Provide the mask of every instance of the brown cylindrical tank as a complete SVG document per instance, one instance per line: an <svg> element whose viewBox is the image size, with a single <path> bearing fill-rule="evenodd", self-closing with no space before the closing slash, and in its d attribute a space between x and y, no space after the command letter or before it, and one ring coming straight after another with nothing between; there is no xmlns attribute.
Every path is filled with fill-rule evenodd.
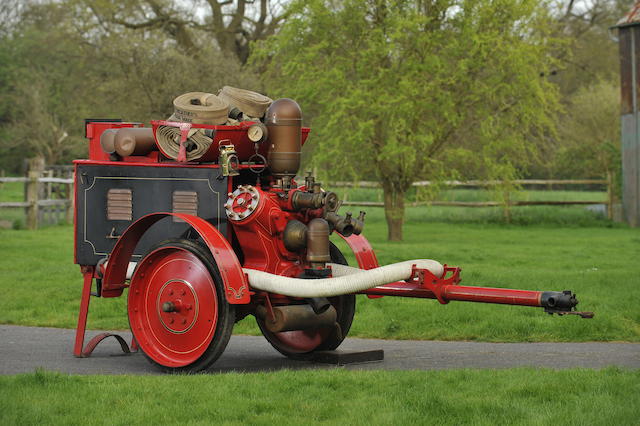
<svg viewBox="0 0 640 426"><path fill-rule="evenodd" d="M267 126L269 135L268 139L269 147L268 156L267 156L269 168L273 176L277 178L294 177L298 171L300 164L300 156L302 132L302 114L299 105L293 100L286 98L282 98L273 102L268 109L265 116L265 122Z"/></svg>
<svg viewBox="0 0 640 426"><path fill-rule="evenodd" d="M307 233L307 260L315 268L324 268L326 262L330 262L331 260L329 249L329 236L330 230L328 222L324 219L318 218L309 221Z"/></svg>
<svg viewBox="0 0 640 426"><path fill-rule="evenodd" d="M328 309L317 315L309 304L303 305L289 305L274 307L272 309L274 317L272 318L266 308L262 305L258 305L256 312L257 316L263 319L268 330L272 332L281 332L297 330L302 330L321 327L331 327L335 325L337 317L337 312L333 306L329 305Z"/></svg>
<svg viewBox="0 0 640 426"><path fill-rule="evenodd" d="M100 144L103 151L108 154L112 154L115 153L115 148L114 141L116 133L120 129L107 129L100 135Z"/></svg>
<svg viewBox="0 0 640 426"><path fill-rule="evenodd" d="M152 128L122 128L117 131L115 135L114 142L115 151L122 157L134 155L146 155L155 150L157 150Z"/></svg>

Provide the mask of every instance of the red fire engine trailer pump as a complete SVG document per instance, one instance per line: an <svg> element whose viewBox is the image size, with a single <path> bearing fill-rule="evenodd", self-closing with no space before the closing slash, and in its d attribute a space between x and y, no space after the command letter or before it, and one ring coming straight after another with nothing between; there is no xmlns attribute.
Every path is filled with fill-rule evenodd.
<svg viewBox="0 0 640 426"><path fill-rule="evenodd" d="M371 298L394 296L436 299L444 305L451 300L542 307L549 313L594 316L589 312L575 312L576 298L571 291L530 291L460 285L460 268L448 266L433 260L417 259L380 267L368 240L363 235L364 211L357 217L337 213L341 203L334 192L324 191L310 174L301 182L294 181L300 165L300 149L310 130L301 126L301 112L296 102L286 98L273 102L259 121L241 121L235 125L209 125L167 121L152 122L152 127L110 120L86 120L86 134L89 140L89 160L75 160L75 262L81 266L84 282L74 354L86 357L107 334L98 335L83 347L90 296L119 298L127 288L129 323L133 334L132 349L139 348L150 361L166 372L205 370L223 353L236 321L253 314L264 336L275 349L289 357L300 358L316 352L336 349L348 334L355 312L355 294L365 294ZM348 267L342 253L328 239L334 232L345 240L357 259L358 267ZM194 160L192 139L196 133L210 142ZM158 139L173 134L176 149L172 153ZM126 353L130 350L126 342L116 335Z"/></svg>

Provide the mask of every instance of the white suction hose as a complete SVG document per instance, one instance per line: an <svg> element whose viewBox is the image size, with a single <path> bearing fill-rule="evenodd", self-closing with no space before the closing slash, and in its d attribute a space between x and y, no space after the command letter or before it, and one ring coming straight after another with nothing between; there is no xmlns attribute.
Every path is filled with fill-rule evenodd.
<svg viewBox="0 0 640 426"><path fill-rule="evenodd" d="M251 287L273 293L302 298L329 297L353 293L386 284L411 278L413 264L422 269L427 269L437 277L442 277L445 268L437 261L426 259L420 259L401 262L368 270L362 270L338 264L330 263L333 277L320 279L305 279L285 277L252 269L242 268L248 277Z"/></svg>

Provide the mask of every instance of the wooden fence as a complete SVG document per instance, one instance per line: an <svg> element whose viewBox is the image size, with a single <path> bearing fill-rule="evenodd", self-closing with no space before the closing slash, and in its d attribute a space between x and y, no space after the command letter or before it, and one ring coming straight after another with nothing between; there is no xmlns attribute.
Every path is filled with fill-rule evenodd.
<svg viewBox="0 0 640 426"><path fill-rule="evenodd" d="M64 221L69 223L73 221L73 183L71 166L57 166L45 167L41 160L30 160L26 177L0 177L0 187L3 182L21 182L25 183L24 202L0 202L0 208L26 208L26 226L30 229L37 229L39 223L52 224ZM607 200L567 200L563 201L553 200L543 201L511 200L508 191L505 195L505 201L481 201L477 202L459 201L418 201L406 203L409 207L422 205L460 207L502 207L505 211L505 218L510 221L510 208L514 206L558 205L585 205L604 204L607 208L607 215L611 220L614 202L612 177L608 175L607 179L551 179L547 180L535 179L513 180L511 184L527 186L545 186L550 189L553 185L601 185L607 188ZM451 187L489 187L503 184L503 181L477 180L468 181L452 181L438 182L437 185ZM381 188L380 183L367 181L353 182L338 181L328 184L329 188ZM384 207L384 202L343 200L342 206L353 206ZM411 184L416 187L430 186L437 183L426 181L419 181Z"/></svg>
<svg viewBox="0 0 640 426"><path fill-rule="evenodd" d="M508 182L515 185L530 186L545 186L550 189L554 185L568 186L573 185L601 185L606 187L607 193L607 201L597 200L538 200L534 201L524 200L511 200L508 192L505 192L505 201L480 201L476 202L458 201L418 201L405 203L409 206L417 206L424 205L458 207L503 207L505 211L505 218L510 221L510 206L563 205L606 205L608 218L613 219L613 210L614 198L612 176L608 175L606 179L528 179L516 180ZM449 181L439 182L423 181L413 182L412 187L423 187L437 185L448 187L488 187L502 185L506 182L493 180L471 180L467 181ZM367 181L353 182L337 181L327 185L331 188L381 188L380 183ZM384 202L355 201L343 200L342 206L357 206L384 207Z"/></svg>
<svg viewBox="0 0 640 426"><path fill-rule="evenodd" d="M25 208L26 220L27 229L37 229L39 224L55 224L64 221L68 223L73 222L73 207L74 193L73 189L72 166L55 166L45 167L42 160L29 160L27 177L0 177L0 183L11 182L24 182L24 202L0 202L0 208Z"/></svg>

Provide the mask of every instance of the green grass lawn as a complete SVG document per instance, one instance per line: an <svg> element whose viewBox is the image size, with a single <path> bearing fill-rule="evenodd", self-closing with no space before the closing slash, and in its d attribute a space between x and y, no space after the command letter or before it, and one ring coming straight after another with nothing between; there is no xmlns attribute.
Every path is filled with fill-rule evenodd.
<svg viewBox="0 0 640 426"><path fill-rule="evenodd" d="M600 371L580 369L562 371L527 369L495 370L401 371L350 371L341 369L242 374L238 373L190 376L71 376L41 371L30 374L0 377L0 424L6 424L312 424L451 424L495 425L500 424L626 425L635 425L640 417L640 372L609 368Z"/></svg>
<svg viewBox="0 0 640 426"><path fill-rule="evenodd" d="M433 223L419 215L425 208L409 209L404 243L390 243L385 240L386 230L381 209L372 209L367 219L366 233L376 250L382 264L416 258L431 258L463 268L463 284L542 290L574 290L578 295L581 309L595 311L596 317L590 321L574 317L551 317L538 308L517 307L456 302L441 306L436 301L398 298L369 299L360 295L351 336L382 338L505 341L640 341L640 261L640 230L623 227L590 226L585 227L533 226L503 226L488 224L465 224ZM34 231L0 229L0 323L75 328L82 282L79 268L72 261L73 231L70 226L57 226ZM89 327L101 329L127 329L126 297L113 299L92 299ZM236 325L235 333L258 334L253 318L249 317ZM347 256L352 264L354 256Z"/></svg>
<svg viewBox="0 0 640 426"><path fill-rule="evenodd" d="M0 183L0 202L24 202L24 183L20 182L8 182L6 183ZM23 228L25 221L25 208L0 208L0 221L5 221L15 228Z"/></svg>

